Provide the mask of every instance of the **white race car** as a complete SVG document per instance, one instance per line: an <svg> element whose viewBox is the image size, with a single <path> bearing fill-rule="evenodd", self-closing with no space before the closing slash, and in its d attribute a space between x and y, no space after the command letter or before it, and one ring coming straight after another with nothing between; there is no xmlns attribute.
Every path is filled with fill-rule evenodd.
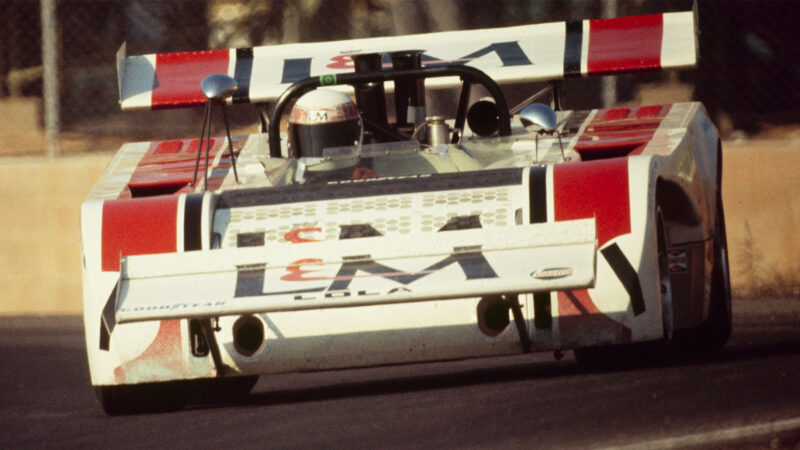
<svg viewBox="0 0 800 450"><path fill-rule="evenodd" d="M309 44L134 56L118 55L122 109L204 106L207 110L199 138L122 145L82 207L84 320L91 379L105 412L113 414L182 408L191 392L204 389L232 396L247 394L261 374L575 349L578 360L597 364L626 355L635 343L650 342L708 353L723 346L730 333L730 298L723 211L720 193L721 150L717 131L699 102L577 111L561 110L559 79L695 66L697 50L694 14L690 12ZM252 102L263 118L260 134L211 137L211 121L224 116L226 103ZM498 82L547 81L549 88L510 109ZM426 89L460 88L457 107L446 116L427 114Z"/></svg>

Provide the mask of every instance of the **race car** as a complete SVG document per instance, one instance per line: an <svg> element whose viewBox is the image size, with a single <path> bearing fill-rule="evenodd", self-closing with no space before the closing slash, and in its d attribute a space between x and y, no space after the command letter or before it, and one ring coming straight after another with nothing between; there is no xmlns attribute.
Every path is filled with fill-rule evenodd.
<svg viewBox="0 0 800 450"><path fill-rule="evenodd" d="M694 11L631 17L319 43L131 56L122 48L117 58L122 109L206 108L199 138L123 144L81 207L85 334L92 383L105 413L116 414L180 409L197 392L232 397L248 394L259 375L550 351L558 356L572 349L580 363L593 364L641 356L638 345L707 354L722 347L731 333L729 273L720 187L722 155L717 131L699 102L573 111L562 109L560 80L569 77L605 75L695 66L697 54ZM252 103L262 122L256 134L210 137L215 116L228 127L225 107L234 103ZM520 104L508 105L501 82L548 82L545 88ZM453 88L453 112L430 114L425 93Z"/></svg>

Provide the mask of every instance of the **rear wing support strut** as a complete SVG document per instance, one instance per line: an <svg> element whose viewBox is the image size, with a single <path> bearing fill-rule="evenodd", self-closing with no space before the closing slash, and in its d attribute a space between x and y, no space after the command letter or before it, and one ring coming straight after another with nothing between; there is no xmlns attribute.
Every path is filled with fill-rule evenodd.
<svg viewBox="0 0 800 450"><path fill-rule="evenodd" d="M199 319L202 331L209 348L217 373L217 377L221 377L228 373L231 369L229 366L225 365L222 361L220 349L215 335L215 331L211 324L211 318L207 317Z"/></svg>
<svg viewBox="0 0 800 450"><path fill-rule="evenodd" d="M525 321L523 316L519 302L519 296L516 294L506 296L510 308L512 312L516 328L520 337L520 343L525 353L532 353L532 345Z"/></svg>
<svg viewBox="0 0 800 450"><path fill-rule="evenodd" d="M463 133L466 119L468 104L471 92L471 83L467 81L464 81L461 88L457 112L454 125L454 130L451 143L455 144L459 142Z"/></svg>
<svg viewBox="0 0 800 450"><path fill-rule="evenodd" d="M561 80L551 82L545 87L541 89L531 96L527 98L510 110L512 116L520 112L525 107L531 104L546 94L551 93L552 95L552 106L555 111L559 111L563 110L563 98L561 86Z"/></svg>

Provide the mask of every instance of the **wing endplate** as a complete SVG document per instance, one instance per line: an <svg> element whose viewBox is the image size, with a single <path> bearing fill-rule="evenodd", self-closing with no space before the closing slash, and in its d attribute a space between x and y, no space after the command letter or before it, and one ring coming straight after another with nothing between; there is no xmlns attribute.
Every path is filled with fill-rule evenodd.
<svg viewBox="0 0 800 450"><path fill-rule="evenodd" d="M500 83L555 80L571 76L590 76L674 68L693 67L696 63L695 17L692 11L572 22L559 22L499 28L313 43L288 44L235 49L131 56L118 63L122 109L155 109L197 106L204 102L199 85L203 77L216 73L224 73L236 79L240 88L230 102L273 102L291 84L309 77L352 72L354 67L348 55L359 53L385 53L413 49L424 49L423 65L465 64L478 68ZM431 79L427 86L450 86L460 83L457 78ZM387 54L384 59L384 68L392 67Z"/></svg>
<svg viewBox="0 0 800 450"><path fill-rule="evenodd" d="M396 236L364 238L154 255L123 257L117 299L116 316L119 323L139 321L346 307L474 297L502 294L585 288L593 286L596 272L596 226L593 218L573 221L494 228L456 230L437 233L422 233L399 240Z"/></svg>

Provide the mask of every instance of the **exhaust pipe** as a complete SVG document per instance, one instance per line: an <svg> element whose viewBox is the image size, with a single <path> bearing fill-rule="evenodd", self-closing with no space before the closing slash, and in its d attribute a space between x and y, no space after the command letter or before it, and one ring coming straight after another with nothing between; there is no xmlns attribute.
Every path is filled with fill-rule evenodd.
<svg viewBox="0 0 800 450"><path fill-rule="evenodd" d="M385 92L383 82L356 83L354 86L357 106L362 116L375 122L379 125L389 129L385 99ZM363 73L382 70L382 54L378 53L371 53L367 54L362 54L352 55L356 73ZM367 131L369 141L377 142L376 136L376 130L369 123L365 123L365 131Z"/></svg>
<svg viewBox="0 0 800 450"><path fill-rule="evenodd" d="M491 97L484 97L472 105L467 112L467 123L470 129L476 134L482 137L487 137L496 133L499 129L499 111L495 102Z"/></svg>
<svg viewBox="0 0 800 450"><path fill-rule="evenodd" d="M510 309L509 302L500 296L482 297L477 306L478 325L481 332L487 336L494 337L504 332L508 327L510 323L509 312Z"/></svg>
<svg viewBox="0 0 800 450"><path fill-rule="evenodd" d="M420 78L416 79L404 79L395 80L395 101L396 121L397 127L414 127L424 122L426 115L425 102L424 79ZM389 53L394 69L413 69L422 67L422 58L423 50L411 50Z"/></svg>
<svg viewBox="0 0 800 450"><path fill-rule="evenodd" d="M264 330L264 326L261 320L252 315L242 315L235 322L232 329L234 347L237 352L243 356L249 357L254 355L263 345L265 337Z"/></svg>

